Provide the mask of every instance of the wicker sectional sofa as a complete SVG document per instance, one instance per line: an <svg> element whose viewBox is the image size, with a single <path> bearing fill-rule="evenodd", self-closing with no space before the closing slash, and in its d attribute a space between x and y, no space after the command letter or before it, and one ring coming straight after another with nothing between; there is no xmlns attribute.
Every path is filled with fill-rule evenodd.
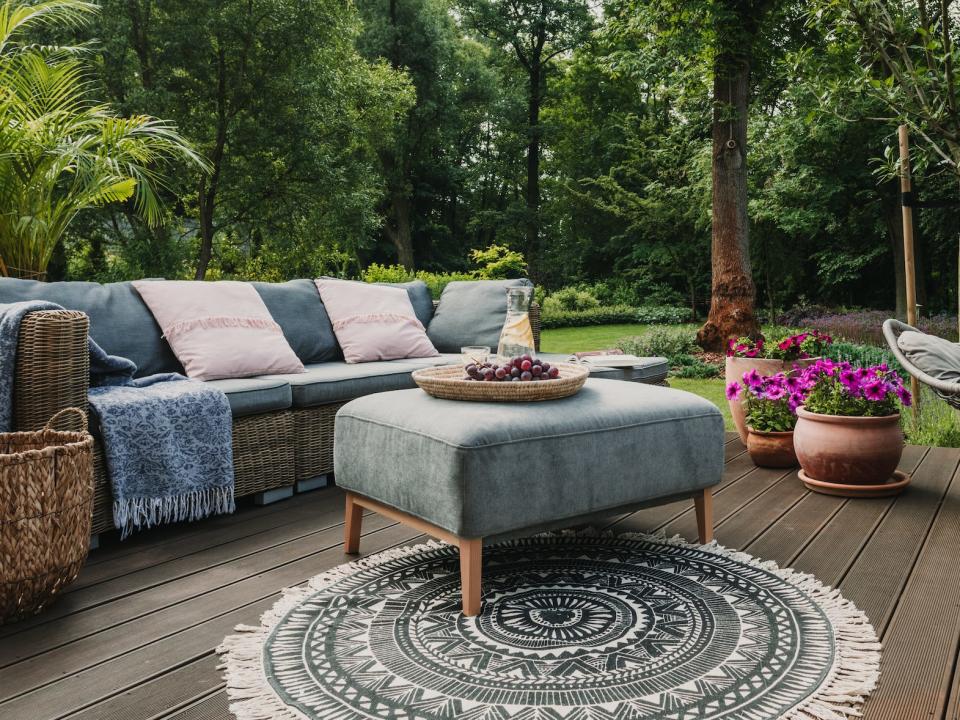
<svg viewBox="0 0 960 720"><path fill-rule="evenodd" d="M327 475L333 472L334 419L338 409L348 401L362 395L414 386L410 374L417 367L452 362L454 356L447 354L438 358L379 362L349 365L338 358L317 363L303 356L308 372L298 376L269 376L212 382L227 394L233 411L233 436L236 497L252 496L260 503L270 502L325 484ZM47 299L72 309L31 313L23 322L18 340L14 398L14 430L28 430L41 428L57 409L74 406L86 409L89 379L88 332L107 352L130 357L144 370L143 374L178 369L169 365L172 357L155 324L137 308L127 306L139 298L128 297L126 287L89 285L89 302L68 303L54 291L44 293L45 287L13 285L24 281L0 279L0 303L28 299ZM98 443L95 459L95 489L92 534L113 529L111 492L104 465L102 451ZM267 302L298 355L304 343L292 337L297 313L289 311L290 321L285 323ZM530 313L536 342L539 348L539 310L535 305ZM427 307L423 309L423 288L416 288L421 306L418 315L436 309L427 292ZM306 301L305 289L301 281L299 302ZM105 331L105 323L115 323L122 327ZM276 296L284 283L268 289ZM115 301L127 308L109 307Z"/></svg>

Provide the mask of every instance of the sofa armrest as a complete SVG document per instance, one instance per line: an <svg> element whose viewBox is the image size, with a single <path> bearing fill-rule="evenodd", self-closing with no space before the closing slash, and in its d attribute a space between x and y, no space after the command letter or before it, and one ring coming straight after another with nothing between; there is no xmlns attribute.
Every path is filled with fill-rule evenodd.
<svg viewBox="0 0 960 720"><path fill-rule="evenodd" d="M49 310L30 313L22 320L18 339L14 377L13 408L13 429L21 431L41 429L53 414L66 407L77 407L86 412L89 381L88 318L84 313L65 310ZM57 429L85 430L79 418L66 416Z"/></svg>

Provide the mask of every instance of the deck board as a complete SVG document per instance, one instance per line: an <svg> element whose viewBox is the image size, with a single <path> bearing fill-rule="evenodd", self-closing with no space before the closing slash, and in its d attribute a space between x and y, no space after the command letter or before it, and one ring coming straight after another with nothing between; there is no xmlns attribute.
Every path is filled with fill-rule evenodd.
<svg viewBox="0 0 960 720"><path fill-rule="evenodd" d="M78 582L43 616L0 629L0 717L23 720L226 720L231 717L214 649L237 623L251 624L276 601L280 588L298 584L347 559L341 550L342 492L330 487L267 508L245 508L234 515L185 526L149 531L122 544L115 542L93 553ZM915 487L898 499L855 501L807 493L792 471L755 469L738 439L731 435L725 445L725 478L715 492L716 533L720 543L815 574L827 584L837 585L872 617L885 642L881 687L865 708L866 720L960 720L960 528L960 450L907 447L900 468L915 474ZM605 525L614 530L695 534L695 519L690 502L680 502L610 517ZM421 540L417 533L376 516L365 521L362 550L367 553Z"/></svg>

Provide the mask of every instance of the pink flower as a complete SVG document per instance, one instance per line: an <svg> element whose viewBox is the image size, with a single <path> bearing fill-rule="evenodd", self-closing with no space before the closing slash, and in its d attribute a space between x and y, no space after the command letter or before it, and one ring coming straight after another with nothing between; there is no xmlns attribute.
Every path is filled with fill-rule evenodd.
<svg viewBox="0 0 960 720"><path fill-rule="evenodd" d="M746 385L751 388L761 387L763 383L763 379L755 368L750 370L743 375L743 380Z"/></svg>
<svg viewBox="0 0 960 720"><path fill-rule="evenodd" d="M796 413L797 408L804 403L804 398L802 394L798 393L792 393L788 399L788 406L791 412Z"/></svg>
<svg viewBox="0 0 960 720"><path fill-rule="evenodd" d="M912 402L912 397L911 392L907 390L900 384L895 390L899 400L903 405L907 407L911 406Z"/></svg>
<svg viewBox="0 0 960 720"><path fill-rule="evenodd" d="M731 382L726 387L726 398L731 401L738 400L741 396L743 388L741 384L737 382Z"/></svg>
<svg viewBox="0 0 960 720"><path fill-rule="evenodd" d="M786 391L782 386L775 384L771 384L766 389L764 393L764 398L771 400L780 400L786 395Z"/></svg>
<svg viewBox="0 0 960 720"><path fill-rule="evenodd" d="M863 394L865 398L871 401L881 401L885 400L889 389L886 383L881 380L866 383L863 387Z"/></svg>
<svg viewBox="0 0 960 720"><path fill-rule="evenodd" d="M856 371L848 369L842 371L840 374L840 381L849 393L855 395L860 391L861 385L861 381Z"/></svg>
<svg viewBox="0 0 960 720"><path fill-rule="evenodd" d="M797 393L802 390L803 386L801 379L797 377L793 376L786 377L785 384L787 390L792 393Z"/></svg>

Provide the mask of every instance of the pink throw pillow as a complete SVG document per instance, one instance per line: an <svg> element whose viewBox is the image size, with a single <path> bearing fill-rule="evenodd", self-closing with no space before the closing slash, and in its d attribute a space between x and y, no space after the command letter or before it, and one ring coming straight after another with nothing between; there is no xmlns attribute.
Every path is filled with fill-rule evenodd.
<svg viewBox="0 0 960 720"><path fill-rule="evenodd" d="M228 281L211 282L197 281L136 281L132 283L154 316L170 346L190 378L205 380L246 377L267 374L303 373L304 368L254 287L244 282Z"/></svg>
<svg viewBox="0 0 960 720"><path fill-rule="evenodd" d="M322 278L315 281L338 342L342 349L347 363L356 363L407 358L433 357L440 355L427 336L424 326L417 318L406 290L401 288L327 278Z"/></svg>

